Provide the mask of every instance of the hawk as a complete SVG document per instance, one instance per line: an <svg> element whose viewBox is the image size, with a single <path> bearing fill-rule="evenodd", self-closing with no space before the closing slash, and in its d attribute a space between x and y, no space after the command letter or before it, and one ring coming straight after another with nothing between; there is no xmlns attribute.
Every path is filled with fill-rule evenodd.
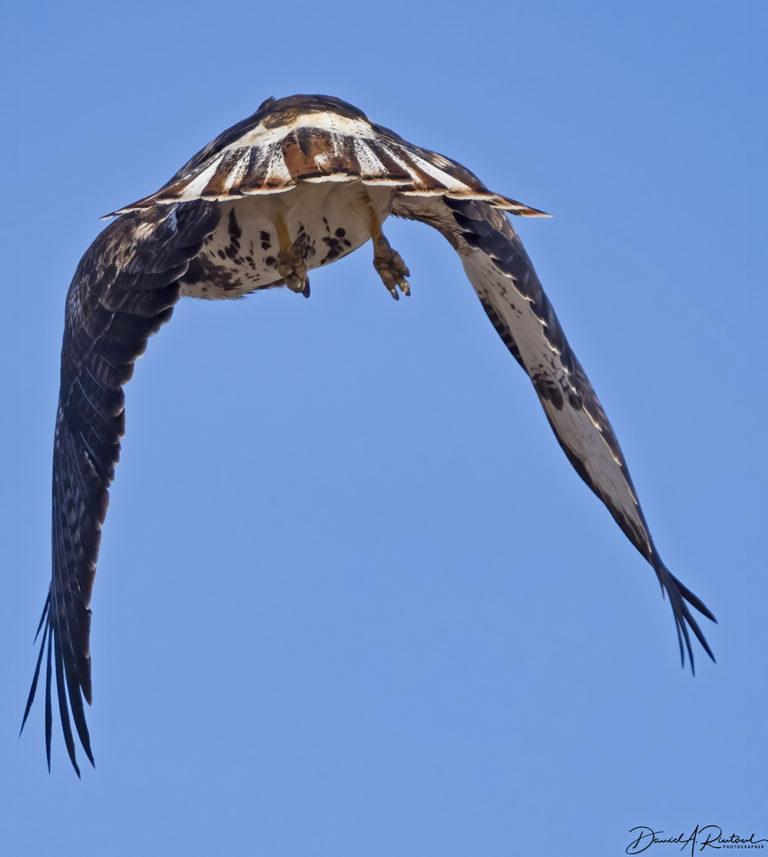
<svg viewBox="0 0 768 857"><path fill-rule="evenodd" d="M189 160L160 190L118 210L81 259L67 296L53 462L52 578L38 629L40 648L22 724L28 719L45 655L45 744L50 771L53 683L68 756L79 777L72 721L86 756L94 763L82 701L91 703L90 602L102 528L124 428L124 386L151 336L169 319L180 296L223 300L282 285L309 298L308 271L339 259L372 240L374 267L393 298L410 294L406 264L384 235L383 225L388 215L425 222L442 233L459 255L487 315L509 351L530 378L557 439L574 469L606 506L621 529L653 569L672 606L682 662L694 663L690 631L713 660L712 652L690 608L715 621L705 604L668 571L657 552L614 432L587 377L570 346L507 213L529 217L547 216L541 211L489 190L475 175L454 160L409 143L344 101L328 96L299 95L265 101L256 113L225 131Z"/></svg>

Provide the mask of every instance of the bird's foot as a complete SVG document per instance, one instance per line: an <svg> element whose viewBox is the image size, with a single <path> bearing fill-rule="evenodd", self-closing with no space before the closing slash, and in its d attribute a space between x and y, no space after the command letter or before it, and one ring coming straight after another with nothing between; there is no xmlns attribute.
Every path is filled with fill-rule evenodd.
<svg viewBox="0 0 768 857"><path fill-rule="evenodd" d="M393 249L384 235L380 233L374 240L374 253L373 264L384 284L394 299L399 300L398 287L406 296L410 295L410 286L406 278L411 274L399 253Z"/></svg>
<svg viewBox="0 0 768 857"><path fill-rule="evenodd" d="M277 269L286 286L291 290L308 298L310 294L309 280L305 260L305 248L304 233L302 233L294 244L290 244L286 242L286 246L281 246L277 259Z"/></svg>

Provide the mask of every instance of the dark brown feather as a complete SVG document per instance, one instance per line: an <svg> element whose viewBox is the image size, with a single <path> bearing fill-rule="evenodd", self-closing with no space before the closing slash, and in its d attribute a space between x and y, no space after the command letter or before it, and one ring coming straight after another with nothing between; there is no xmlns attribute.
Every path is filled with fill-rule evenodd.
<svg viewBox="0 0 768 857"><path fill-rule="evenodd" d="M54 445L53 486L53 575L44 613L44 629L39 657L22 724L26 721L36 692L43 649L49 647L45 697L46 751L50 766L51 722L51 681L54 672L59 712L68 755L78 774L72 722L89 761L93 760L82 700L91 703L90 602L102 527L108 503L108 490L120 452L120 439L124 431L123 384L131 375L135 358L143 352L149 336L169 318L179 294L178 281L219 219L219 208L211 203L195 202L119 217L99 235L81 261L68 292L61 369L61 384Z"/></svg>

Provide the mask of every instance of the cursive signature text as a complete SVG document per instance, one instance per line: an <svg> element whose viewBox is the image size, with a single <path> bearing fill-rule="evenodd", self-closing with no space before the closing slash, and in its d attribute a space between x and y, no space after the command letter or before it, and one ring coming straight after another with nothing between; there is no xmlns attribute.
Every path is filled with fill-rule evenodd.
<svg viewBox="0 0 768 857"><path fill-rule="evenodd" d="M684 834L668 837L663 835L664 831L657 831L650 827L638 826L630 829L629 834L636 834L636 838L631 841L625 850L629 855L639 854L655 844L674 844L680 846L680 852L690 847L692 857L698 848L699 853L706 848L720 849L724 847L739 848L764 848L768 840L764 838L756 839L754 833L745 838L734 833L729 836L724 836L722 828L716 825L708 825L701 827L697 825L689 835Z"/></svg>

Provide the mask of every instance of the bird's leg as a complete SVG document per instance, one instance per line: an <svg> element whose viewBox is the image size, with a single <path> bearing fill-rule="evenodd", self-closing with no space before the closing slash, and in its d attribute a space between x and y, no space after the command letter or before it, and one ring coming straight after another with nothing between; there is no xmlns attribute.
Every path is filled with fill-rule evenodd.
<svg viewBox="0 0 768 857"><path fill-rule="evenodd" d="M399 300L398 288L406 295L410 295L410 286L405 277L411 274L399 253L392 248L382 231L380 220L371 206L370 219L370 228L374 249L373 264L384 284L394 299Z"/></svg>
<svg viewBox="0 0 768 857"><path fill-rule="evenodd" d="M294 292L303 294L308 298L310 294L309 280L306 269L304 252L306 243L305 234L301 234L295 243L291 242L287 227L282 219L278 217L275 222L279 246L279 252L277 258L277 269L286 286Z"/></svg>

